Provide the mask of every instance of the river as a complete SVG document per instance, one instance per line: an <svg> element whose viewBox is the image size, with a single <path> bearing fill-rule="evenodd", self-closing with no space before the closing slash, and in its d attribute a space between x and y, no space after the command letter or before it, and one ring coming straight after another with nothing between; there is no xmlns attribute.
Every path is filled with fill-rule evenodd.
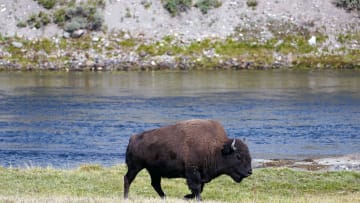
<svg viewBox="0 0 360 203"><path fill-rule="evenodd" d="M124 162L125 151L130 135L146 130L192 118L215 119L223 124L229 136L245 139L253 158L293 158L297 159L335 156L360 152L360 71L295 71L273 70L269 71L194 71L182 72L178 71L138 72L0 72L0 166L9 167L39 167L72 168L87 163L110 166Z"/></svg>

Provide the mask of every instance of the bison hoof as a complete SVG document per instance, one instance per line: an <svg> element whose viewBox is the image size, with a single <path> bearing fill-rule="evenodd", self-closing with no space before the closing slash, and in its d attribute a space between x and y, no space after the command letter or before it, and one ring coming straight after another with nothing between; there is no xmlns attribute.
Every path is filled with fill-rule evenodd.
<svg viewBox="0 0 360 203"><path fill-rule="evenodd" d="M184 198L186 200L194 199L195 197L195 195L193 194L187 194L189 195L185 195Z"/></svg>
<svg viewBox="0 0 360 203"><path fill-rule="evenodd" d="M202 200L201 196L197 197L193 194L189 194L184 196L184 200L191 200L195 198L196 198L196 201L202 201Z"/></svg>

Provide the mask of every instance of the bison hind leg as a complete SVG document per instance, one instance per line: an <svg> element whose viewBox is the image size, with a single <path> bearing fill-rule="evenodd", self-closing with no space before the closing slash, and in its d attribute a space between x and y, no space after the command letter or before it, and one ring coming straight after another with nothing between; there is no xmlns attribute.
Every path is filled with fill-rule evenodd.
<svg viewBox="0 0 360 203"><path fill-rule="evenodd" d="M148 170L149 173L151 177L151 184L154 189L158 194L161 198L165 198L165 194L162 189L161 184L161 176L155 172Z"/></svg>
<svg viewBox="0 0 360 203"><path fill-rule="evenodd" d="M138 173L142 170L142 168L138 168L128 167L128 171L124 177L124 198L127 199L128 197L129 189L131 184L135 178Z"/></svg>

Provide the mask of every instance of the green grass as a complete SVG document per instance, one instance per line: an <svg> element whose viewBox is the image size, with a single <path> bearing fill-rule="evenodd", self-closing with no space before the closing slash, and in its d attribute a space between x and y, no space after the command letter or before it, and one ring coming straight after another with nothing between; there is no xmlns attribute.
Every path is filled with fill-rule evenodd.
<svg viewBox="0 0 360 203"><path fill-rule="evenodd" d="M208 201L227 202L360 202L360 172L312 172L296 171L288 169L257 169L250 178L244 179L242 183L238 184L234 182L227 176L221 176L205 186L204 191L202 195L204 200ZM0 168L0 202L39 201L46 201L48 197L59 202L117 202L122 201L123 183L123 176L126 171L126 167L122 165L109 168L104 168L97 165L86 165L77 169L63 170L48 168L16 169L10 169ZM144 169L136 178L130 189L130 200L137 202L156 202L160 200L150 184L150 178ZM168 196L171 202L176 202L189 192L183 179L163 179L162 183L164 191Z"/></svg>

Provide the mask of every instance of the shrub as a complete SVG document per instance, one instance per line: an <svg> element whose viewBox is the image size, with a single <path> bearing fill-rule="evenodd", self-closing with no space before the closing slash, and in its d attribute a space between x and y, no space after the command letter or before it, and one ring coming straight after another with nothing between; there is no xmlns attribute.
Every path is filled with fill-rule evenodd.
<svg viewBox="0 0 360 203"><path fill-rule="evenodd" d="M150 8L152 4L152 2L151 1L143 0L141 2L141 3L144 7L146 9Z"/></svg>
<svg viewBox="0 0 360 203"><path fill-rule="evenodd" d="M48 14L40 11L37 15L35 14L30 15L27 21L27 24L32 27L34 27L38 29L50 23L51 21L51 20Z"/></svg>
<svg viewBox="0 0 360 203"><path fill-rule="evenodd" d="M356 10L360 11L360 0L335 0L334 3L336 6L346 8L344 9L351 10Z"/></svg>
<svg viewBox="0 0 360 203"><path fill-rule="evenodd" d="M79 29L83 29L87 27L87 19L83 17L76 17L72 18L69 22L65 23L64 28L64 30L71 33Z"/></svg>
<svg viewBox="0 0 360 203"><path fill-rule="evenodd" d="M39 4L45 8L47 9L51 9L55 6L56 2L56 0L36 0L38 3Z"/></svg>
<svg viewBox="0 0 360 203"><path fill-rule="evenodd" d="M86 4L93 7L99 7L104 8L106 4L106 1L104 0L87 0ZM82 1L80 4L84 5L84 4Z"/></svg>
<svg viewBox="0 0 360 203"><path fill-rule="evenodd" d="M101 29L103 22L103 17L100 12L101 8L105 8L106 0L92 0L82 1L78 4L76 0L34 0L36 1L45 8L49 9L53 8L58 3L58 9L54 11L49 11L50 14L54 23L68 32L73 32L78 29L98 30ZM27 24L33 27L39 28L51 22L50 15L41 11L38 15L34 14L30 16L27 21ZM18 27L24 26L20 21Z"/></svg>
<svg viewBox="0 0 360 203"><path fill-rule="evenodd" d="M62 8L57 10L53 13L53 17L54 23L58 24L59 26L63 26L65 22L66 18L66 13L64 8Z"/></svg>
<svg viewBox="0 0 360 203"><path fill-rule="evenodd" d="M38 16L40 21L42 25L46 25L50 23L51 21L50 17L47 13L41 12L39 12Z"/></svg>
<svg viewBox="0 0 360 203"><path fill-rule="evenodd" d="M250 7L255 8L258 4L257 0L247 0L247 2L246 2L248 7Z"/></svg>
<svg viewBox="0 0 360 203"><path fill-rule="evenodd" d="M219 0L202 0L198 1L195 5L195 7L199 8L202 13L205 14L207 13L209 9L216 8L220 7L222 4L223 3Z"/></svg>
<svg viewBox="0 0 360 203"><path fill-rule="evenodd" d="M166 0L164 6L165 9L173 16L175 16L180 13L183 12L187 11L192 5L192 0Z"/></svg>
<svg viewBox="0 0 360 203"><path fill-rule="evenodd" d="M26 22L23 21L19 21L16 26L20 28L23 28L27 26Z"/></svg>
<svg viewBox="0 0 360 203"><path fill-rule="evenodd" d="M101 29L104 19L103 21L103 17L100 12L96 11L94 14L94 15L88 17L88 22L87 29L92 30L97 30Z"/></svg>
<svg viewBox="0 0 360 203"><path fill-rule="evenodd" d="M82 4L80 5L75 6L77 7L70 7L65 9L61 9L57 10L54 14L54 22L60 26L63 27L65 31L69 32L73 32L78 29L98 30L101 29L103 22L103 17L101 13L99 12L95 6Z"/></svg>

